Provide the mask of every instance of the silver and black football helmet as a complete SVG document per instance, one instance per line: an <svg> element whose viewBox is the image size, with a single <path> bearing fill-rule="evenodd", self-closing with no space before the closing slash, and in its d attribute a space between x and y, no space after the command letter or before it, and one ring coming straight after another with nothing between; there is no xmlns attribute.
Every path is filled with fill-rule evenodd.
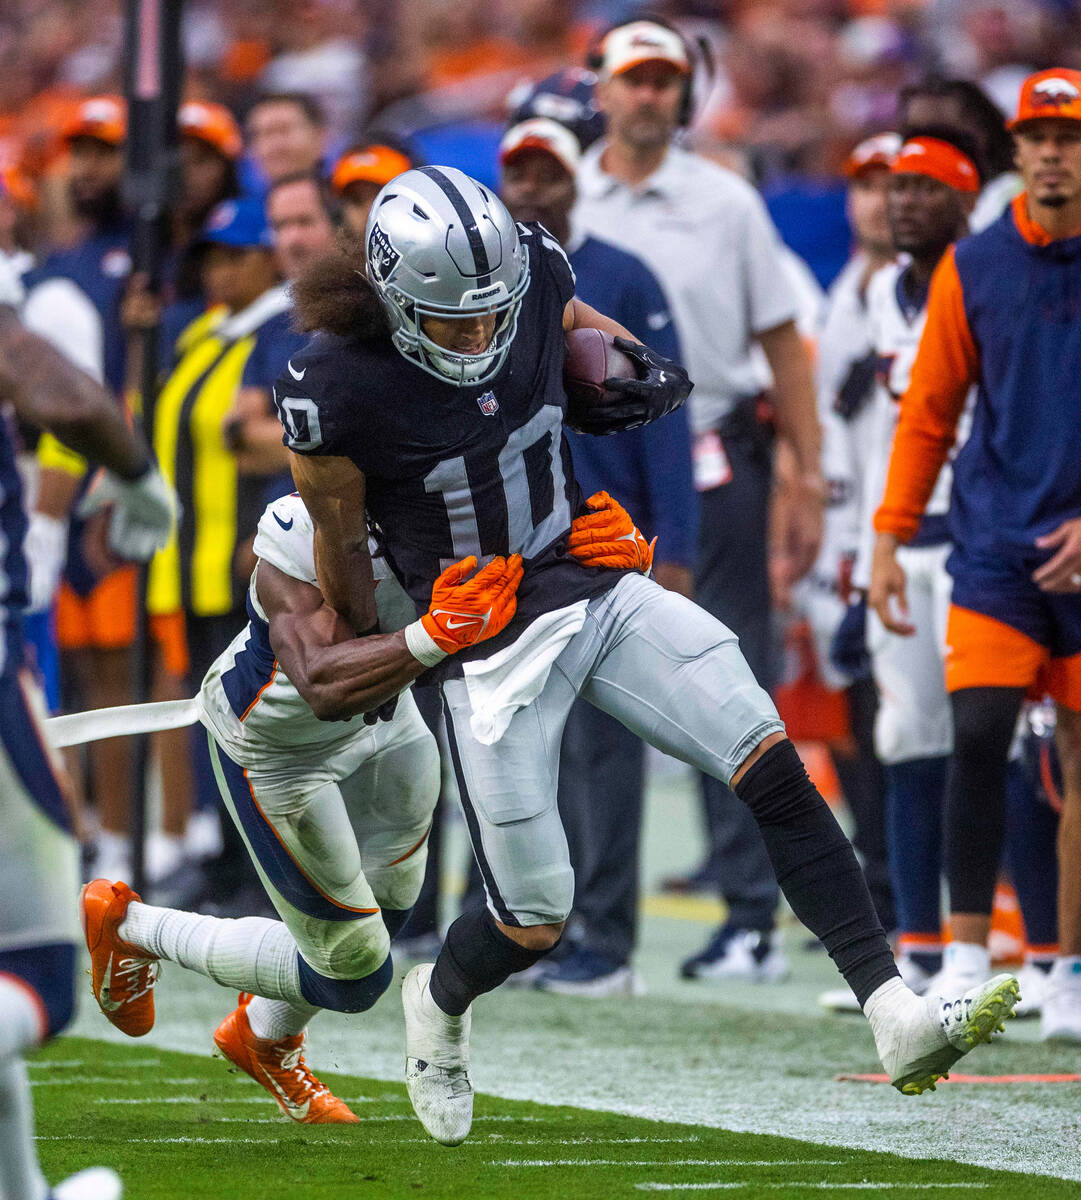
<svg viewBox="0 0 1081 1200"><path fill-rule="evenodd" d="M372 204L366 231L367 272L389 318L394 345L402 355L433 376L461 386L483 384L501 369L515 335L522 301L529 284L528 257L510 213L494 193L459 170L448 167L427 166L404 172L385 186ZM423 317L453 318L495 312L496 328L487 349L479 354L465 354L442 348L424 333Z"/></svg>

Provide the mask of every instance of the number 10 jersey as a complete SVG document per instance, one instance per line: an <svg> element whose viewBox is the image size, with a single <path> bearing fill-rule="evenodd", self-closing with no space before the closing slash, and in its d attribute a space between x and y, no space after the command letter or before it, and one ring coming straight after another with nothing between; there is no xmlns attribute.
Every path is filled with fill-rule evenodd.
<svg viewBox="0 0 1081 1200"><path fill-rule="evenodd" d="M507 361L495 378L480 386L460 386L434 378L399 354L388 339L373 344L320 333L293 358L275 387L275 401L285 429L285 444L299 454L348 456L365 475L368 519L387 561L421 613L428 608L433 581L445 566L473 553L482 563L495 555L521 554L526 564L515 618L502 634L455 658L485 657L512 642L535 616L605 592L623 573L584 567L566 553L566 536L573 518L585 510L562 425L566 402L562 379L564 357L563 310L574 293L574 277L563 251L542 226L518 226L529 256L530 280Z"/></svg>

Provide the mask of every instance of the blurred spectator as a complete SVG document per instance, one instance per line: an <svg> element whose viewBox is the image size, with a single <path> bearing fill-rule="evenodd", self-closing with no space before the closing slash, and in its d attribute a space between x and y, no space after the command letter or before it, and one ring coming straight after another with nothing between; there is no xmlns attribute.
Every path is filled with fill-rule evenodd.
<svg viewBox="0 0 1081 1200"><path fill-rule="evenodd" d="M340 143L350 138L362 124L368 112L370 88L367 63L362 41L365 6L354 0L291 0L276 6L277 16L274 33L278 46L277 52L259 76L259 86L265 93L303 93L316 101L330 135ZM300 163L293 169L306 169Z"/></svg>
<svg viewBox="0 0 1081 1200"><path fill-rule="evenodd" d="M795 444L799 502L791 507L791 539L798 577L811 567L821 532L821 484L814 390L809 361L794 320L799 307L779 252L779 241L758 195L738 176L672 144L674 135L686 118L691 63L686 42L668 26L638 21L609 32L602 45L597 100L608 121L608 136L585 153L578 179L580 201L575 213L583 228L641 255L669 294L685 361L697 385L688 406L695 443L695 480L703 507L695 599L739 635L745 656L763 687L774 683L767 545L772 466L772 429L761 417L766 377L751 351L759 343L772 369L779 424ZM773 921L779 895L765 845L745 806L718 781L704 778L703 791L719 881L730 906L729 923L683 969L688 976L779 978L787 971ZM728 536L734 526L742 530L739 540Z"/></svg>
<svg viewBox="0 0 1081 1200"><path fill-rule="evenodd" d="M33 264L34 259L31 250L35 240L33 228L37 197L32 183L15 167L0 168L0 253L20 276L26 273Z"/></svg>
<svg viewBox="0 0 1081 1200"><path fill-rule="evenodd" d="M201 237L203 290L212 307L183 330L177 343L178 361L161 390L155 410L153 443L163 470L176 487L184 509L175 537L151 562L147 603L151 614L170 615L182 609L190 662L189 695L197 688L205 672L241 626L249 563L245 548L266 503L266 476L242 474L227 441L226 419L241 388L268 387L303 339L291 327L289 290L281 282L261 202L250 199L225 201L212 212ZM190 898L219 906L234 903L245 911L262 911L267 903L231 819L221 821L224 850L202 873L169 883ZM203 738L196 738L197 784L204 807L217 808L217 790Z"/></svg>
<svg viewBox="0 0 1081 1200"><path fill-rule="evenodd" d="M264 94L252 107L247 118L248 149L261 174L263 188L288 175L321 170L326 152L327 130L323 113L318 103L306 93L283 93Z"/></svg>
<svg viewBox="0 0 1081 1200"><path fill-rule="evenodd" d="M956 131L975 142L975 161L981 173L982 190L969 221L971 231L979 232L996 220L1022 188L1022 182L1014 167L1013 139L1007 131L1003 115L980 88L969 80L931 76L900 91L898 106L902 133L908 128L933 126Z"/></svg>
<svg viewBox="0 0 1081 1200"><path fill-rule="evenodd" d="M356 237L364 239L369 211L374 200L383 186L399 174L411 168L415 164L404 152L384 144L372 144L355 148L338 160L331 177L331 186L341 205L342 224L345 230Z"/></svg>

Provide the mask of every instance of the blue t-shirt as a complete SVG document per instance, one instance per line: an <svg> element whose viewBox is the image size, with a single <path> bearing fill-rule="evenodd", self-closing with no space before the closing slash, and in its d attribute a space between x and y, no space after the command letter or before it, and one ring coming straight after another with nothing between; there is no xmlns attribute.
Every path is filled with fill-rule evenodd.
<svg viewBox="0 0 1081 1200"><path fill-rule="evenodd" d="M598 437L569 433L575 471L585 496L605 489L626 508L647 539L658 536L657 560L691 568L695 566L698 525L698 501L693 482L690 433L685 412L681 410L647 426L606 437ZM656 278L640 259L600 239L588 237L568 255L576 277L576 297L616 321L659 354L679 361L680 349L668 302Z"/></svg>

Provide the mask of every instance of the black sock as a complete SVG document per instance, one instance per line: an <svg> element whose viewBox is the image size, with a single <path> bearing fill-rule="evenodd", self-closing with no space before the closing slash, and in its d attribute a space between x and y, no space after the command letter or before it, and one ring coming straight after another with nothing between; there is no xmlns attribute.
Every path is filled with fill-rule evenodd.
<svg viewBox="0 0 1081 1200"><path fill-rule="evenodd" d="M551 951L528 950L508 937L497 927L494 919L486 908L477 908L461 915L450 926L432 972L430 983L431 994L438 1007L450 1015L462 1015L475 997L495 989L511 975L527 969Z"/></svg>
<svg viewBox="0 0 1081 1200"><path fill-rule="evenodd" d="M872 903L865 880L853 850L820 794L811 782L793 744L787 740L767 750L748 770L734 791L751 810L760 827L780 887L798 919L820 939L861 1005L878 986L899 974L894 959Z"/></svg>
<svg viewBox="0 0 1081 1200"><path fill-rule="evenodd" d="M946 869L952 913L992 914L993 898L1005 841L1008 756L1024 694L1022 689L1002 687L979 687L959 690L950 696L954 728L954 749L947 778L946 799Z"/></svg>

